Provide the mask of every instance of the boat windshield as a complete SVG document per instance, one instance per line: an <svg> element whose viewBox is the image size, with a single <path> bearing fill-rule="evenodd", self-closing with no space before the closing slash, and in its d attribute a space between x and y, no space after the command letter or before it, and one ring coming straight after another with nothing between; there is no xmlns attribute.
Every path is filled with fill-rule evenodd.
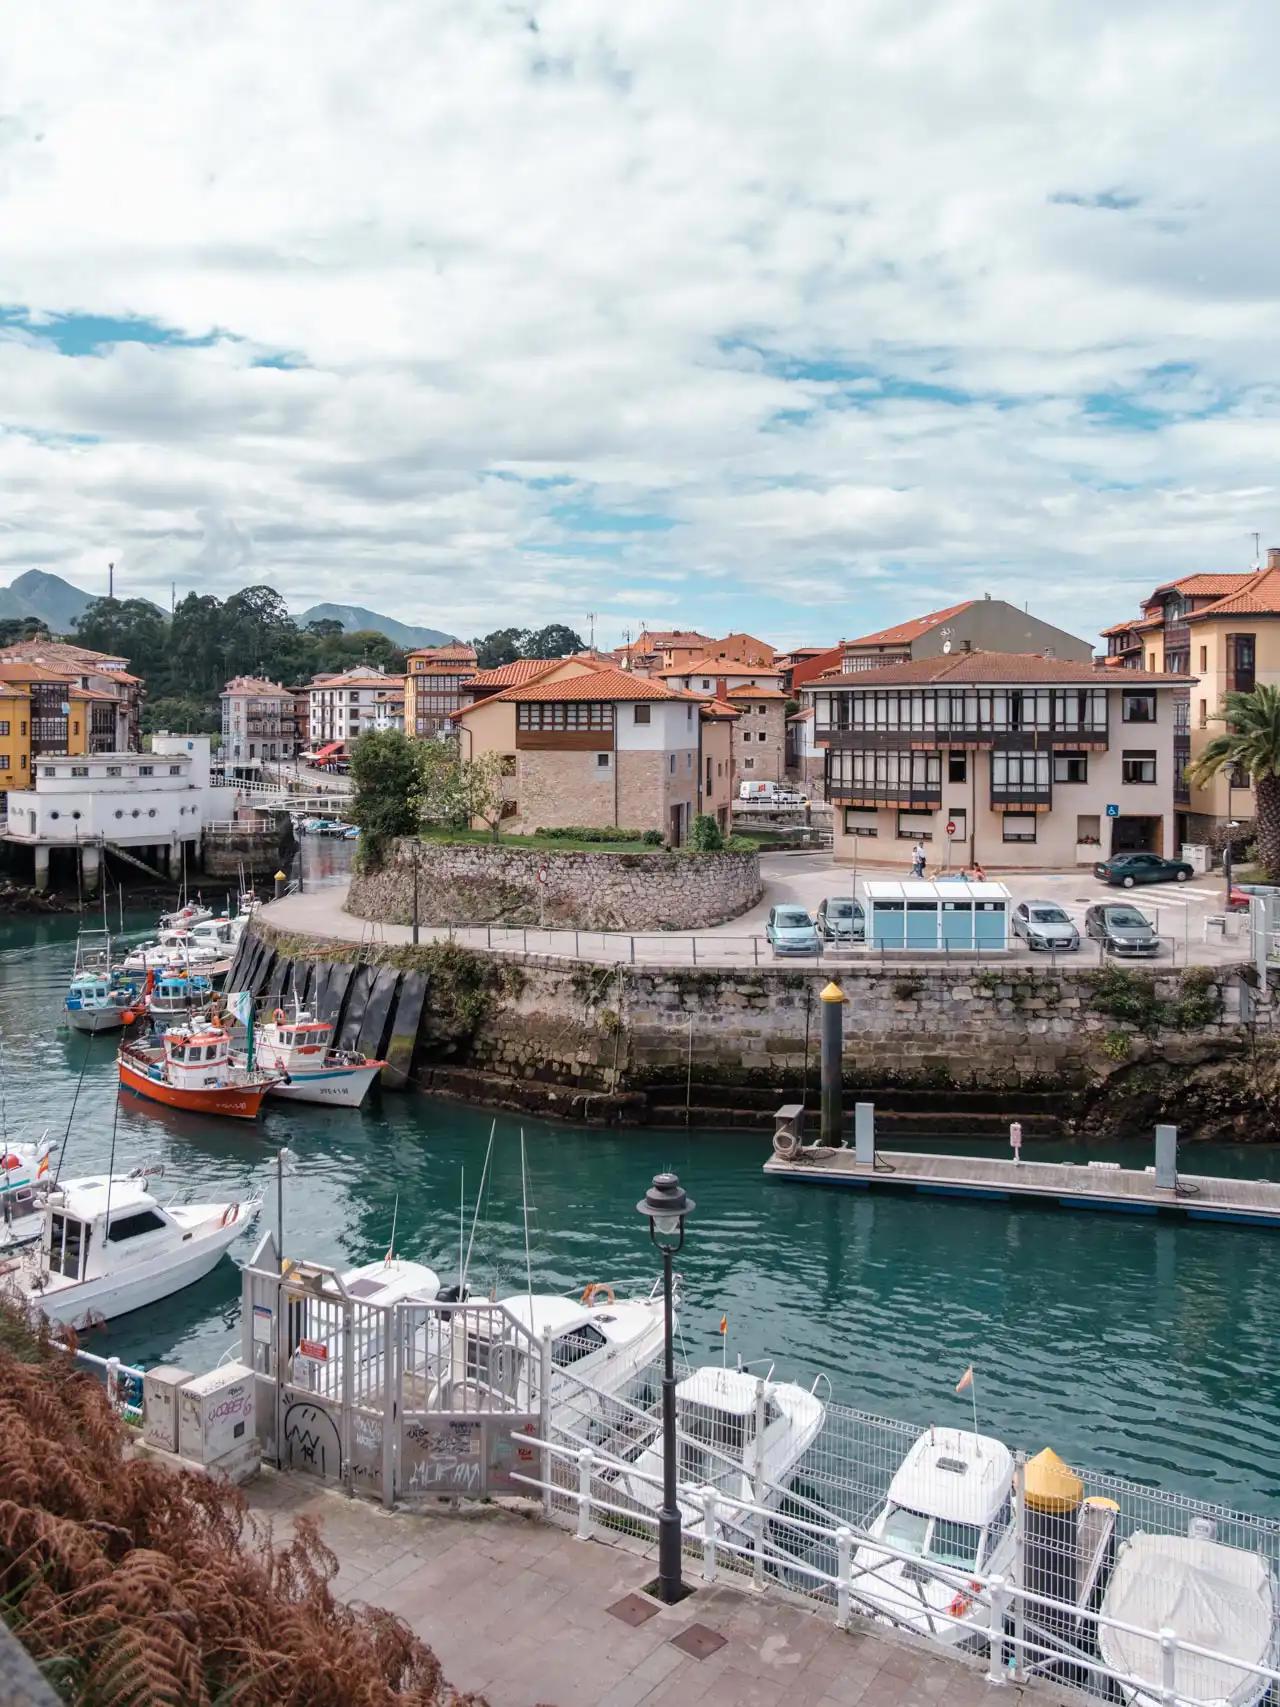
<svg viewBox="0 0 1280 1707"><path fill-rule="evenodd" d="M962 1569L973 1569L977 1566L983 1539L983 1531L980 1525L934 1517L902 1506L892 1505L888 1508L883 1531L883 1539L903 1552Z"/></svg>

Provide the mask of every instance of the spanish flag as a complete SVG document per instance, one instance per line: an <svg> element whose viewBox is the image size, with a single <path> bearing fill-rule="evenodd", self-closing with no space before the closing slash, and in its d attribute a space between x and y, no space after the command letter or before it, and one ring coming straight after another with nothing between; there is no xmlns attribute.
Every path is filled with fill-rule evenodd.
<svg viewBox="0 0 1280 1707"><path fill-rule="evenodd" d="M37 1178L43 1177L49 1172L50 1160L48 1150L40 1159L37 1168Z"/></svg>
<svg viewBox="0 0 1280 1707"><path fill-rule="evenodd" d="M966 1369L962 1376L956 1385L955 1391L960 1394L973 1386L974 1376L974 1371L971 1363Z"/></svg>
<svg viewBox="0 0 1280 1707"><path fill-rule="evenodd" d="M728 1325L727 1314L722 1314L720 1322L719 1330L722 1336L726 1335Z"/></svg>

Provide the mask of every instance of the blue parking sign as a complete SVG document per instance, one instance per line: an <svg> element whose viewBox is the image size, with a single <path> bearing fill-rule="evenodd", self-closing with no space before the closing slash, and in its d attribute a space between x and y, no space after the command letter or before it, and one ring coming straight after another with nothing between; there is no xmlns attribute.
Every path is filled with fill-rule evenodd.
<svg viewBox="0 0 1280 1707"><path fill-rule="evenodd" d="M1106 816L1109 818L1118 818L1120 814L1120 809L1118 804L1109 803L1106 807Z"/></svg>

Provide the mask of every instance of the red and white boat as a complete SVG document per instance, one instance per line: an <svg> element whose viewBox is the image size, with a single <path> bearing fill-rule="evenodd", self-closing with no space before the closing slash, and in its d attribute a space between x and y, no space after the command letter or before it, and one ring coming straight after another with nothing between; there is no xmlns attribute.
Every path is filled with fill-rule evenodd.
<svg viewBox="0 0 1280 1707"><path fill-rule="evenodd" d="M149 1100L184 1110L247 1119L257 1118L265 1094L276 1084L279 1074L239 1065L231 1059L229 1033L210 1022L198 1019L188 1026L165 1030L159 1043L139 1041L123 1043L117 1059L121 1086Z"/></svg>
<svg viewBox="0 0 1280 1707"><path fill-rule="evenodd" d="M253 1039L255 1065L277 1076L269 1091L273 1097L358 1108L386 1063L354 1051L332 1048L333 1026L317 1019L296 1004L292 1018L280 1007L268 1019L256 1023ZM232 1057L243 1064L248 1056L238 1050Z"/></svg>

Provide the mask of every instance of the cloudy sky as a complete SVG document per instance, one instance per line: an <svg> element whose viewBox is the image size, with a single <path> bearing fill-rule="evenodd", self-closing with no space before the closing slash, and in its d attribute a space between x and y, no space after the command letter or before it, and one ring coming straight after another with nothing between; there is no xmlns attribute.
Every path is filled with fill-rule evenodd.
<svg viewBox="0 0 1280 1707"><path fill-rule="evenodd" d="M129 0L102 7L43 0L0 57L0 581L36 565L98 590L113 556L122 590L157 597L270 581L298 611L319 598L358 603L460 633L560 618L611 641L641 624L747 628L782 642L835 640L986 590L1082 633L1126 613L1149 585L1191 569L1241 569L1280 534L1280 250L1273 218L1280 124L1280 10L1272 0L845 0L504 4L475 0L288 0L197 7Z"/></svg>

